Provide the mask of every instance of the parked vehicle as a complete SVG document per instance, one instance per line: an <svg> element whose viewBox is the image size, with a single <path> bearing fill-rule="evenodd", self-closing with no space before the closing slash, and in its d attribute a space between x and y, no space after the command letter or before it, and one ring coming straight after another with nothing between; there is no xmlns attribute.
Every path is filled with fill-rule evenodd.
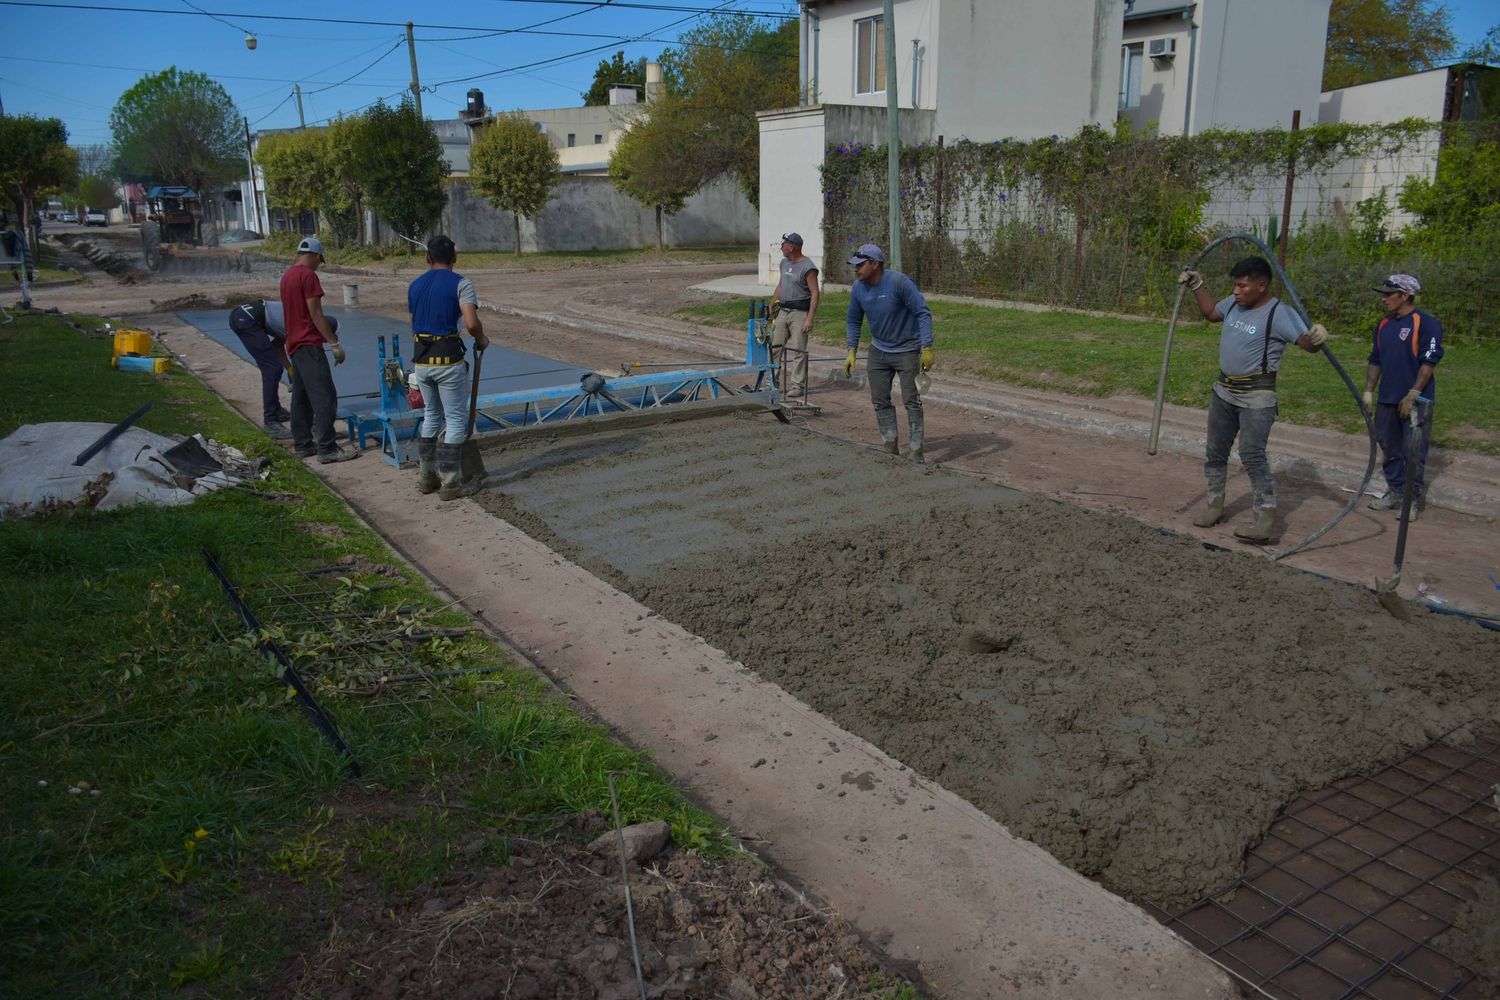
<svg viewBox="0 0 1500 1000"><path fill-rule="evenodd" d="M85 215L85 225L108 226L108 221L107 211L101 209L87 208Z"/></svg>

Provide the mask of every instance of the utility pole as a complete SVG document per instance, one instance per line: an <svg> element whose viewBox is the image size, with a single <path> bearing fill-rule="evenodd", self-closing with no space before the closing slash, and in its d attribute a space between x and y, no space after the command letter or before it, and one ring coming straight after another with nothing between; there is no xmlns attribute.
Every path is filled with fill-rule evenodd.
<svg viewBox="0 0 1500 1000"><path fill-rule="evenodd" d="M299 127L305 129L306 127L305 118L303 109L302 94L300 88L300 82L295 85L296 100L299 117Z"/></svg>
<svg viewBox="0 0 1500 1000"><path fill-rule="evenodd" d="M248 117L243 117L247 155L247 161L249 168L249 176L252 198L252 208L254 213L257 231L264 228L260 216L259 197L255 177L255 168L253 158L253 149ZM252 228L249 224L250 220L247 215L245 228Z"/></svg>
<svg viewBox="0 0 1500 1000"><path fill-rule="evenodd" d="M889 244L886 249L887 266L894 270L901 270L900 209L900 156L898 100L894 38L894 0L884 0L883 15L888 129L888 212Z"/></svg>
<svg viewBox="0 0 1500 1000"><path fill-rule="evenodd" d="M411 69L411 80L410 89L413 94L416 112L419 119L423 119L423 114L421 98L421 88L419 80L413 33L413 22L406 22L406 38Z"/></svg>

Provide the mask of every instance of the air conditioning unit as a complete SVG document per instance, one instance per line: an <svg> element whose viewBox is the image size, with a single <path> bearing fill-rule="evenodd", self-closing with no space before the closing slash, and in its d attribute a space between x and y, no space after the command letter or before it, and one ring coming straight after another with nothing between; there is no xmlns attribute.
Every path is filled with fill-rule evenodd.
<svg viewBox="0 0 1500 1000"><path fill-rule="evenodd" d="M1160 38L1150 40L1148 46L1148 55L1153 58L1169 59L1174 58L1176 54L1177 42L1176 38Z"/></svg>

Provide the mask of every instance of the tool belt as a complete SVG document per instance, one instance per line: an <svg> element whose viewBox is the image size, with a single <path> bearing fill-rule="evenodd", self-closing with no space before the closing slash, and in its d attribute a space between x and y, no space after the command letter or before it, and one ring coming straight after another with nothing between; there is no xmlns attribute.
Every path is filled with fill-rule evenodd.
<svg viewBox="0 0 1500 1000"><path fill-rule="evenodd" d="M781 302L781 311L800 311L807 312L810 308L811 302L809 298L808 300L792 301Z"/></svg>
<svg viewBox="0 0 1500 1000"><path fill-rule="evenodd" d="M1230 391L1236 393L1260 390L1275 390L1277 373L1273 371L1260 372L1243 375L1229 375L1220 370L1217 382Z"/></svg>
<svg viewBox="0 0 1500 1000"><path fill-rule="evenodd" d="M463 362L465 351L461 336L456 332L444 334L418 333L414 334L416 345L413 363L417 365L432 366L447 366Z"/></svg>

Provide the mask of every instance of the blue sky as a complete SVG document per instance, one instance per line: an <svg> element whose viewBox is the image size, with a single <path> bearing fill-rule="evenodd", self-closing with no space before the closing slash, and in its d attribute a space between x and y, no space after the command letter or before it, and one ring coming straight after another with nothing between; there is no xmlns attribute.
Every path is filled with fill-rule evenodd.
<svg viewBox="0 0 1500 1000"><path fill-rule="evenodd" d="M144 75L173 65L210 74L224 86L254 128L296 127L298 120L292 85L300 82L308 124L362 108L380 98L398 98L411 79L403 23L415 21L416 53L428 117L456 116L470 87L483 89L488 106L498 110L577 106L599 60L622 48L629 57L655 57L684 31L701 22L697 12L719 9L772 13L795 11L792 0L611 0L638 6L614 9L577 0L455 0L425 5L387 0L313 3L275 0L81 0L68 8L49 0L23 6L0 0L0 94L5 111L63 118L75 146L109 141L108 113L120 94ZM1500 19L1500 0L1447 0L1461 47L1477 40ZM246 49L244 28L256 33L257 49ZM297 18L339 19L350 23L329 23Z"/></svg>

